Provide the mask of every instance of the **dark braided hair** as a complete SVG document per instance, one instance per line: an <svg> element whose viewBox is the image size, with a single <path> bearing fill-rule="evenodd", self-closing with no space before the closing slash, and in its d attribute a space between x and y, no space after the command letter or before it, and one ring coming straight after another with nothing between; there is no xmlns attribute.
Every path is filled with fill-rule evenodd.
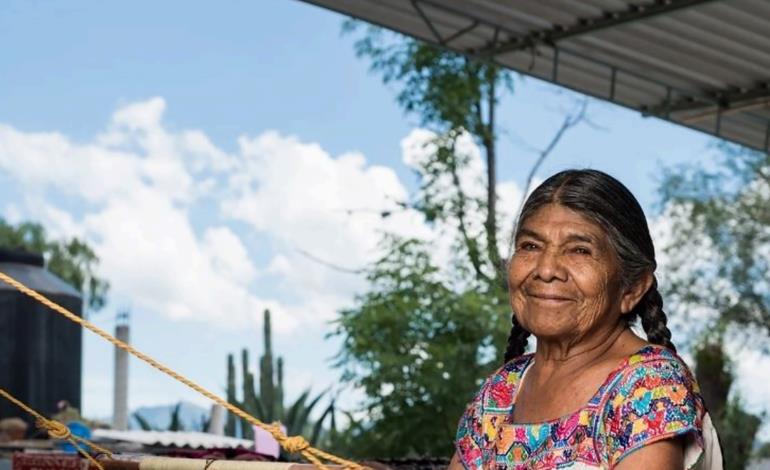
<svg viewBox="0 0 770 470"><path fill-rule="evenodd" d="M552 176L535 189L525 202L519 217L518 227L542 207L549 204L558 204L577 212L603 227L618 258L624 287L631 287L647 273L654 273L657 266L654 247L645 216L637 200L625 186L610 175L597 170L566 170ZM667 324L667 318L663 310L663 302L657 286L657 279L653 278L653 283L635 307L625 317L629 327L639 319L649 342L675 350ZM529 333L519 324L514 315L504 358L505 363L525 352Z"/></svg>
<svg viewBox="0 0 770 470"><path fill-rule="evenodd" d="M514 358L524 354L530 333L520 325L514 314L512 317L512 326L510 331L504 358L504 362L507 362Z"/></svg>

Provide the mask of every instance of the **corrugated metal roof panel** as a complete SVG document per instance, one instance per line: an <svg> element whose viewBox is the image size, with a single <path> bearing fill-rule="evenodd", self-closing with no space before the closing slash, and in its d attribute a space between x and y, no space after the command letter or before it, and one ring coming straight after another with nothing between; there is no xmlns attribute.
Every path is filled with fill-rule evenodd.
<svg viewBox="0 0 770 470"><path fill-rule="evenodd" d="M157 446L200 449L223 448L254 448L254 441L198 432L149 431L142 431L136 430L124 431L101 429L93 430L93 440L100 441L106 440L113 441L135 443L150 446Z"/></svg>
<svg viewBox="0 0 770 470"><path fill-rule="evenodd" d="M770 132L770 0L585 0L578 2L562 0L302 0L354 17L466 54L491 59L505 67L652 115L760 150L767 151Z"/></svg>

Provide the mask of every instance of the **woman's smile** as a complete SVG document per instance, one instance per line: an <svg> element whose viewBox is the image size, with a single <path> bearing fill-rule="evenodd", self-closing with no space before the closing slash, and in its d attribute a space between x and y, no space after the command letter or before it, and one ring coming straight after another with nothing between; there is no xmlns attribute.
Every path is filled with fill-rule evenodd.
<svg viewBox="0 0 770 470"><path fill-rule="evenodd" d="M525 292L528 298L536 302L551 305L549 304L561 305L569 302L573 302L573 299L567 296L557 293L551 293L544 291L531 291L525 288Z"/></svg>
<svg viewBox="0 0 770 470"><path fill-rule="evenodd" d="M534 295L530 294L529 298L537 302L547 304L555 304L559 305L564 304L568 302L572 302L572 299L567 299L563 297L556 297L545 295Z"/></svg>

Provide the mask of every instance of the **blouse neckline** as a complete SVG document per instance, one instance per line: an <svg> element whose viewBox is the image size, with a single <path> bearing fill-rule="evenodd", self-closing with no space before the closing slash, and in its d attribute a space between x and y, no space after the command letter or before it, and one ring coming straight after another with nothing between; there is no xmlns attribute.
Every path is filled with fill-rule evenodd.
<svg viewBox="0 0 770 470"><path fill-rule="evenodd" d="M528 423L523 423L507 422L506 425L524 428L530 428L536 426L549 426L563 422L577 415L587 409L591 409L595 404L599 403L607 388L616 378L629 364L634 356L642 355L649 350L664 347L651 344L647 344L620 361L618 365L610 371L605 379L588 401L575 410L564 415L546 420ZM519 379L512 397L511 406L509 417L512 417L516 406L516 400L527 372L534 363L534 353L528 355L526 362L519 373Z"/></svg>

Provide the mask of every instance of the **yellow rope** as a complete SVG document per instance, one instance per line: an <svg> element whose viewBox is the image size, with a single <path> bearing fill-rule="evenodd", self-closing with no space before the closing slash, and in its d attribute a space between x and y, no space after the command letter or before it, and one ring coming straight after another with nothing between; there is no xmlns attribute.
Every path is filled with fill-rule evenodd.
<svg viewBox="0 0 770 470"><path fill-rule="evenodd" d="M181 375L149 356L113 336L86 320L73 313L4 273L0 271L0 280L11 286L72 321L81 325L116 346L130 353L156 369L168 375L209 399L223 407L235 415L260 428L269 432L288 453L298 453L322 470L329 470L322 460L340 465L350 470L362 470L366 468L352 461L347 460L313 447L301 436L288 436L284 434L278 425L264 423L194 382Z"/></svg>
<svg viewBox="0 0 770 470"><path fill-rule="evenodd" d="M78 452L96 466L100 470L104 470L103 465L81 447L81 443L95 449L101 454L112 457L112 453L108 450L72 433L67 426L59 421L48 419L30 407L13 396L4 389L0 388L0 395L7 399L31 415L35 418L37 427L47 432L50 437L54 439L65 440L69 441Z"/></svg>

